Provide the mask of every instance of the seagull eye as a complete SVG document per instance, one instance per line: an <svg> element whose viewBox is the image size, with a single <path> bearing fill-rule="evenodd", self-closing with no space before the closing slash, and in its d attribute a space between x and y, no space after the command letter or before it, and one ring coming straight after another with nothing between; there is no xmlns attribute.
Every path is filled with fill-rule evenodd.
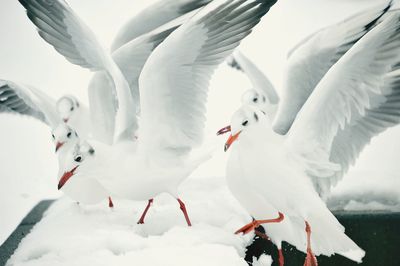
<svg viewBox="0 0 400 266"><path fill-rule="evenodd" d="M256 96L254 99L253 97L253 102L256 103L257 103L258 99Z"/></svg>
<svg viewBox="0 0 400 266"><path fill-rule="evenodd" d="M248 120L245 120L242 124L242 126L246 126L248 124Z"/></svg>
<svg viewBox="0 0 400 266"><path fill-rule="evenodd" d="M79 155L75 157L74 160L74 161L79 162L83 161L82 160L82 156Z"/></svg>
<svg viewBox="0 0 400 266"><path fill-rule="evenodd" d="M71 136L71 132L68 132L67 135L68 138L72 137Z"/></svg>
<svg viewBox="0 0 400 266"><path fill-rule="evenodd" d="M74 107L72 107L71 106L70 111L73 111L74 109Z"/></svg>
<svg viewBox="0 0 400 266"><path fill-rule="evenodd" d="M55 135L53 134L52 133L52 138L55 139Z"/></svg>

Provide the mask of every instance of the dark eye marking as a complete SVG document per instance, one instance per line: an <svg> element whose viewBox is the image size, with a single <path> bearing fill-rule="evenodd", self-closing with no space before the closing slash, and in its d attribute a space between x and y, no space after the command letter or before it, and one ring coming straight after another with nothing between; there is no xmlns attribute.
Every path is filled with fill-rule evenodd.
<svg viewBox="0 0 400 266"><path fill-rule="evenodd" d="M257 122L259 119L258 115L255 113L254 112L254 117Z"/></svg>
<svg viewBox="0 0 400 266"><path fill-rule="evenodd" d="M52 138L55 139L55 135L53 134L52 133Z"/></svg>
<svg viewBox="0 0 400 266"><path fill-rule="evenodd" d="M252 102L253 101L255 103L257 103L258 99L257 97L253 98Z"/></svg>
<svg viewBox="0 0 400 266"><path fill-rule="evenodd" d="M74 107L72 107L71 106L70 111L73 111L74 109Z"/></svg>
<svg viewBox="0 0 400 266"><path fill-rule="evenodd" d="M93 155L95 152L96 151L92 148L90 149L89 150L89 154Z"/></svg>
<svg viewBox="0 0 400 266"><path fill-rule="evenodd" d="M72 137L71 136L71 132L68 132L67 135L68 138Z"/></svg>
<svg viewBox="0 0 400 266"><path fill-rule="evenodd" d="M244 126L246 126L248 124L248 120L246 120L241 124Z"/></svg>
<svg viewBox="0 0 400 266"><path fill-rule="evenodd" d="M82 160L82 157L79 155L75 157L74 160L74 161L79 162L83 161Z"/></svg>

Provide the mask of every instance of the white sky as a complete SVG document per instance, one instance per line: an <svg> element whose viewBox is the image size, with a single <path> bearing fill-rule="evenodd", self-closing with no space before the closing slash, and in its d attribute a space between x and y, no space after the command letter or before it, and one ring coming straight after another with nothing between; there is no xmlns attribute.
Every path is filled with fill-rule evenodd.
<svg viewBox="0 0 400 266"><path fill-rule="evenodd" d="M49 45L39 37L34 26L28 19L22 6L15 0L1 0L0 7L0 78L21 82L35 86L56 98L66 93L76 94L83 102L87 102L87 85L92 75L89 71L71 64L61 56ZM287 51L302 38L320 28L341 20L350 15L388 0L279 0L248 38L242 42L241 51L255 62L267 75L279 91L284 63ZM27 178L34 178L41 181L48 180L48 186L55 189L57 166L48 128L35 120L7 115L0 115L0 201L11 199L1 196L5 190L11 190L25 197L30 197L41 189L32 187L23 181ZM90 26L104 46L108 47L120 26L144 7L156 1L153 0L69 0L70 5L83 20ZM241 93L251 87L246 78L237 72L223 65L216 73L211 85L209 97L207 130L211 135L218 129L227 124L233 111L238 107ZM365 153L359 163L360 168L381 168L396 173L400 173L400 167L394 158L400 158L400 129L398 127L380 136ZM220 150L212 161L200 169L197 175L223 175L226 155L222 153L222 138ZM0 209L9 210L7 206L0 203Z"/></svg>

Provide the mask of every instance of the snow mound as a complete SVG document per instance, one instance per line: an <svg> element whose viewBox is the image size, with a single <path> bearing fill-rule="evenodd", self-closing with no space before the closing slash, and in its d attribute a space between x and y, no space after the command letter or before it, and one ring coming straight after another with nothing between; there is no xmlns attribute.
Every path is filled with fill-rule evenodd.
<svg viewBox="0 0 400 266"><path fill-rule="evenodd" d="M181 198L185 202L193 227L188 227L176 201L168 195L163 195L156 197L143 225L136 224L146 203L114 199L115 208L111 210L107 206L107 202L91 206L85 206L79 205L64 197L53 204L45 214L41 222L36 225L28 236L23 239L15 253L6 265L32 266L37 265L44 266L69 265L144 265L148 266L157 265L170 266L187 265L214 265L223 266L248 265L244 260L246 247L252 240L252 235L240 236L233 234L235 230L251 220L250 216L245 212L227 190L224 178L194 178L186 181L181 187Z"/></svg>

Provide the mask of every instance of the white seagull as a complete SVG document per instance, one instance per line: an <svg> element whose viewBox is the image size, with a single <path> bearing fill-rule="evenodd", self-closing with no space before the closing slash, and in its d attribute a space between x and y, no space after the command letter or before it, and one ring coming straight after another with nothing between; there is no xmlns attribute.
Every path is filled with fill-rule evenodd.
<svg viewBox="0 0 400 266"><path fill-rule="evenodd" d="M35 87L20 84L10 81L0 79L0 113L10 113L23 115L33 117L47 124L53 131L60 123L64 122L74 129L81 137L85 138L89 137L88 133L84 124L89 122L89 117L87 108L80 103L76 98L71 95L65 95L57 100L57 101Z"/></svg>
<svg viewBox="0 0 400 266"><path fill-rule="evenodd" d="M267 114L270 120L273 121L273 128L276 133L283 135L287 133L301 107L304 104L315 87L332 65L334 65L357 41L380 21L388 12L392 6L392 0L387 4L382 4L370 10L361 12L339 23L324 28L312 34L301 41L289 52L282 91L282 102L273 85L266 76L253 62L238 51L234 52L228 61L229 65L244 72L251 82L253 88L248 90L243 93L241 101L243 105L250 105L255 106ZM217 134L222 134L230 131L229 126L220 130Z"/></svg>
<svg viewBox="0 0 400 266"><path fill-rule="evenodd" d="M266 227L267 233L280 248L280 241L287 241L301 250L306 249L307 255L305 265L318 265L314 255L324 254L328 256L337 253L355 261L360 262L365 253L352 240L345 235L344 229L330 212L316 191L328 192L342 177L371 138L388 128L400 123L400 12L393 12L366 34L332 66L318 84L298 114L287 136L282 136L274 132L271 127L271 121L255 107L244 106L232 116L231 134L225 146L226 150L235 142L227 167L227 176L229 187L237 198L256 220L237 231L248 233L260 224L286 222L286 227L292 227L291 231L281 230L278 237ZM291 233L302 231L305 226L306 236L302 237L307 243L306 247L301 245L301 239Z"/></svg>
<svg viewBox="0 0 400 266"><path fill-rule="evenodd" d="M92 178L98 180L113 196L135 200L150 200L138 223L143 223L147 211L156 195L165 192L176 198L185 217L187 224L192 225L184 204L179 197L177 189L180 183L188 177L196 167L209 157L209 153L202 155L196 155L196 148L202 142L206 108L205 108L209 82L212 74L219 64L224 61L247 35L276 1L240 0L228 1L227 0L213 1L171 34L151 54L144 67L139 80L141 115L137 152L126 151L125 141L121 138L113 146L93 145L94 153L80 161L77 165L66 171L64 176L60 181L61 188L74 178ZM118 103L124 99L118 94ZM121 131L125 130L125 126L120 126Z"/></svg>
<svg viewBox="0 0 400 266"><path fill-rule="evenodd" d="M247 57L242 53L240 51L236 50L232 55L228 63L232 67L243 72L248 78L252 84L252 88L244 92L242 96L242 103L257 106L261 110L265 112L270 117L274 117L277 109L279 101L279 97L272 83L262 71Z"/></svg>

